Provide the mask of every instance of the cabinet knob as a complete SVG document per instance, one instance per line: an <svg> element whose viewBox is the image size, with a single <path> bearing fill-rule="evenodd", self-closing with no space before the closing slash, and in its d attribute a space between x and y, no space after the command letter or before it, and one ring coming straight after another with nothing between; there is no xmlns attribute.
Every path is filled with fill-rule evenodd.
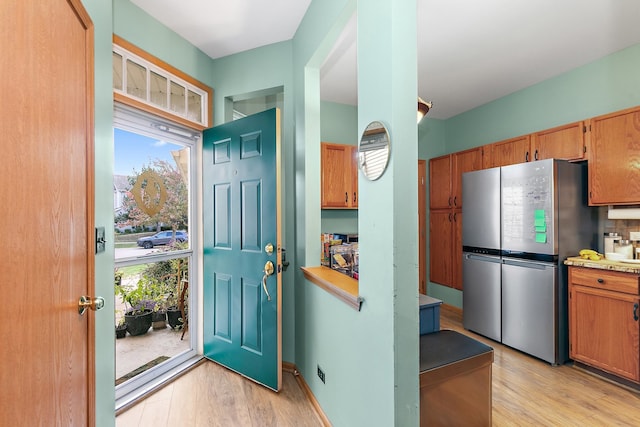
<svg viewBox="0 0 640 427"><path fill-rule="evenodd" d="M348 202L348 192L345 192L345 204L349 203Z"/></svg>
<svg viewBox="0 0 640 427"><path fill-rule="evenodd" d="M534 158L537 162L538 158L538 151L536 148L534 155Z"/></svg>
<svg viewBox="0 0 640 427"><path fill-rule="evenodd" d="M604 279L600 278L598 278L597 281L598 283L602 284L604 283Z"/></svg>
<svg viewBox="0 0 640 427"><path fill-rule="evenodd" d="M529 154L528 150L525 154L525 162L528 162L529 160Z"/></svg>
<svg viewBox="0 0 640 427"><path fill-rule="evenodd" d="M353 203L355 204L357 202L356 193L355 191L353 194Z"/></svg>
<svg viewBox="0 0 640 427"><path fill-rule="evenodd" d="M454 196L454 206L458 207L457 206L457 196Z"/></svg>
<svg viewBox="0 0 640 427"><path fill-rule="evenodd" d="M637 303L635 303L633 307L634 307L633 314L635 322L639 320L638 313L639 304Z"/></svg>
<svg viewBox="0 0 640 427"><path fill-rule="evenodd" d="M448 205L450 208L452 204L452 200L450 196L448 199Z"/></svg>

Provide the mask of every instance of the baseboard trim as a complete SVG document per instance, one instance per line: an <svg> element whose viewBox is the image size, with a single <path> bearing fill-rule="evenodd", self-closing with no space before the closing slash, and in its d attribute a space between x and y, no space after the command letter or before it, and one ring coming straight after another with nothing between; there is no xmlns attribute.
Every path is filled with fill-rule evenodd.
<svg viewBox="0 0 640 427"><path fill-rule="evenodd" d="M331 427L332 425L328 418L322 409L310 388L298 370L295 364L288 362L283 362L282 367L283 371L293 374L297 382L304 392L314 408L316 412L321 420L324 427Z"/></svg>

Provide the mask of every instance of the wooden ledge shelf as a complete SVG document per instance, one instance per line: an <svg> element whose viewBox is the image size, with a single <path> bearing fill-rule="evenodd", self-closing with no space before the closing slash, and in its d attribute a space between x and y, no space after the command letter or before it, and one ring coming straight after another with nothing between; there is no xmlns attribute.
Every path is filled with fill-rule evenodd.
<svg viewBox="0 0 640 427"><path fill-rule="evenodd" d="M315 266L313 267L300 267L306 279L327 291L358 311L360 310L363 300L358 293L358 281L346 275L324 266Z"/></svg>

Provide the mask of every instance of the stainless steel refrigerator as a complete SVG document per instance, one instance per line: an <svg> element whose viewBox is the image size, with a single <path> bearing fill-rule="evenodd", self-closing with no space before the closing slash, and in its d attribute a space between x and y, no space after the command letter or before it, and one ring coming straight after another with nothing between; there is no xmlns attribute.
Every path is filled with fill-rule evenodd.
<svg viewBox="0 0 640 427"><path fill-rule="evenodd" d="M463 214L463 324L465 328L544 360L552 364L562 364L568 360L568 332L567 269L563 262L566 257L574 255L582 248L595 247L597 231L597 212L587 204L586 189L586 165L550 159L465 173L462 180Z"/></svg>

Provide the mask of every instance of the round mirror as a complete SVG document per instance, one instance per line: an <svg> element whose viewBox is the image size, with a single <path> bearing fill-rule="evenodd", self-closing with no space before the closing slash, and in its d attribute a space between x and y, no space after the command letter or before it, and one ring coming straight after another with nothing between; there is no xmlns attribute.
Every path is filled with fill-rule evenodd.
<svg viewBox="0 0 640 427"><path fill-rule="evenodd" d="M389 135L385 126L380 121L373 121L365 129L359 142L358 151L358 158L359 168L368 179L373 181L379 178L384 172L387 166L390 150L390 142Z"/></svg>

